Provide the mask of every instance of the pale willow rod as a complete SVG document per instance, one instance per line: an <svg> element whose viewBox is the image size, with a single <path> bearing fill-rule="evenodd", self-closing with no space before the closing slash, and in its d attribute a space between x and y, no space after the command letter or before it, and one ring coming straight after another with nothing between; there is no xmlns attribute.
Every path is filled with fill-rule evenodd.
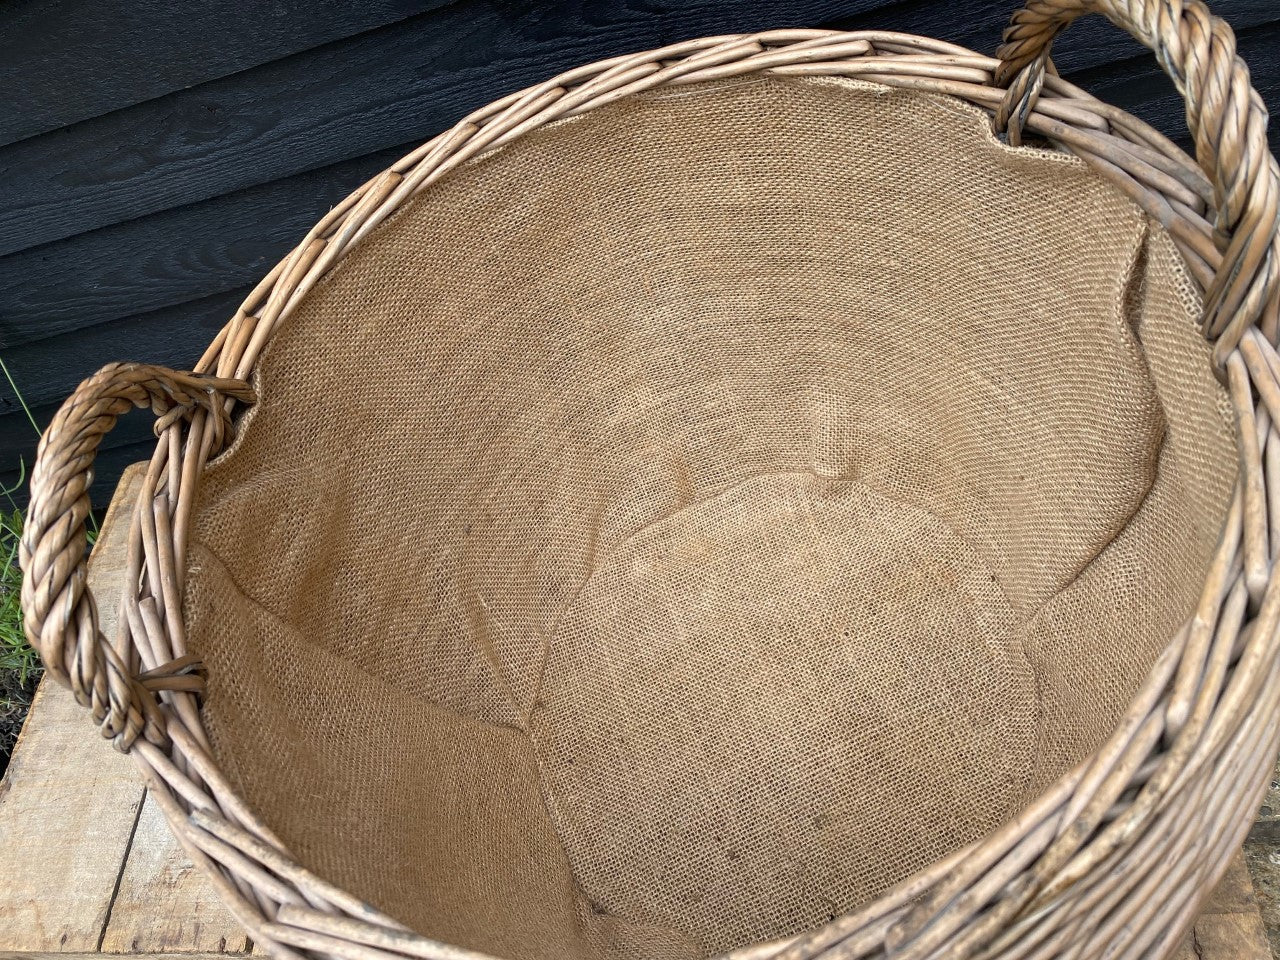
<svg viewBox="0 0 1280 960"><path fill-rule="evenodd" d="M1228 28L1196 0L1034 0L1014 16L996 60L941 41L882 31L787 30L700 39L585 66L479 109L360 188L330 212L255 289L190 373L115 363L84 382L55 418L40 446L22 552L26 629L53 678L70 686L109 739L134 756L188 856L208 874L257 945L276 958L483 960L480 954L421 937L296 862L241 798L216 763L197 707L204 681L186 648L181 610L194 488L205 463L230 441L232 411L255 400L246 380L278 327L348 252L405 202L471 159L552 123L657 88L751 75L846 77L964 100L988 112L1012 146L1035 134L1082 158L1168 230L1204 293L1203 329L1239 424L1239 481L1197 609L1157 662L1112 736L1097 752L994 833L920 871L856 912L792 939L736 951L740 960L802 960L889 956L899 960L978 956L995 960L1107 956L1122 959L1169 954L1246 830L1280 741L1280 589L1274 567L1280 544L1280 382L1277 212L1280 180L1266 141L1266 114ZM1184 97L1198 164L1157 132L1050 73L1050 43L1077 15L1099 12L1149 46ZM94 452L121 412L150 405L159 435L133 528L119 637L102 637L85 575L85 523ZM1036 209L1018 209L1002 215L1035 218Z"/></svg>

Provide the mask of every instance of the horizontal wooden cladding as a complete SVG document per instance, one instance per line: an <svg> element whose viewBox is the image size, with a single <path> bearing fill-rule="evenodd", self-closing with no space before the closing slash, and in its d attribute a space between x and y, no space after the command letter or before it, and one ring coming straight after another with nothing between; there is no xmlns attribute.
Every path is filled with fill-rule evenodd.
<svg viewBox="0 0 1280 960"><path fill-rule="evenodd" d="M581 62L662 43L671 38L719 31L748 18L747 29L773 22L814 22L850 6L837 0L758 5L745 17L720 0L704 0L661 13L651 6L616 2L590 4L588 13L545 5L462 3L251 70L15 144L0 153L0 165L18 173L0 183L0 255L294 174L415 139L424 140L476 106Z"/></svg>
<svg viewBox="0 0 1280 960"><path fill-rule="evenodd" d="M247 5L241 0L202 0L198 3L138 3L134 0L60 0L56 7L39 0L13 0L4 7L4 28L0 35L0 126L0 144L11 143L250 68L443 6L451 0L283 0Z"/></svg>
<svg viewBox="0 0 1280 960"><path fill-rule="evenodd" d="M318 219L360 184L409 150L407 145L326 168L98 230L0 259L0 350L59 335L118 318L159 309L257 282Z"/></svg>
<svg viewBox="0 0 1280 960"><path fill-rule="evenodd" d="M134 443L149 442L153 447L155 442L153 431L154 415L148 410L131 410L122 417L114 429L103 439L102 448L109 449ZM21 449L29 446L33 454L38 438L26 415L0 417L0 449L9 450ZM43 426L51 420L59 405L55 404L46 407L32 409L37 421ZM6 468L18 465L11 460L3 464ZM25 461L30 466L31 456L26 456Z"/></svg>
<svg viewBox="0 0 1280 960"><path fill-rule="evenodd" d="M747 5L718 0L630 0L545 4L381 0L322 25L325 0L299 18L293 31L263 13L263 37L235 48L241 25L207 46L230 45L205 65L155 71L128 92L134 65L122 66L120 79L61 109L73 111L110 103L114 112L0 148L0 244L13 252L0 258L0 351L41 424L79 381L110 360L140 360L188 368L253 284L330 208L360 183L477 105L574 65L691 36L791 25L891 29L936 36L991 52L1010 11L987 0L779 0ZM1070 78L1187 143L1183 103L1147 51L1101 18L1086 18L1057 41L1056 63ZM1240 45L1265 100L1280 104L1280 7L1272 0L1216 0L1213 8L1239 29ZM0 381L0 480L12 484L20 455L30 464L35 435L8 383ZM38 70L72 56L66 49L0 59L0 79L13 76L22 96L57 99L66 77L38 76ZM98 470L105 490L121 465L147 455L147 425L127 425L109 437ZM134 29L129 41L156 63L179 57L183 30L165 7L152 31ZM88 73L111 33L82 35ZM29 25L45 4L24 0L14 22ZM97 16L82 0L73 0L69 18ZM201 85L165 94L156 77L172 87L193 78ZM207 16L227 16L227 0L211 0ZM0 140L4 132L12 101L0 105ZM67 27L46 25L51 40ZM279 9L293 10L297 0L282 0Z"/></svg>
<svg viewBox="0 0 1280 960"><path fill-rule="evenodd" d="M1163 73L1149 69L1140 58L1105 63L1085 71L1068 74L1069 78L1100 99L1120 106L1169 135L1189 151L1193 149L1186 131L1186 102ZM1280 106L1280 3L1273 3L1271 23L1237 31L1239 54L1250 67L1252 83L1266 104L1274 110ZM1269 145L1273 153L1280 153L1280 126L1273 123L1269 130Z"/></svg>
<svg viewBox="0 0 1280 960"><path fill-rule="evenodd" d="M360 183L416 145L416 140L327 167L108 227L0 258L0 346L8 355L17 347L119 319L168 308L254 284L324 212ZM1072 75L1106 95L1185 141L1182 103L1170 84L1145 57L1092 69L1088 76ZM1254 74L1264 96L1280 102L1280 22L1243 33L1241 47L1264 66ZM0 388L0 403L13 396L6 386ZM23 381L33 385L44 380L24 373ZM192 356L199 353L200 344L192 340Z"/></svg>
<svg viewBox="0 0 1280 960"><path fill-rule="evenodd" d="M70 331L66 333L4 350L1 356L21 386L23 399L33 408L61 402L87 376L111 360L141 360L176 368L189 367L205 345L210 342L251 290L251 286L241 286L211 296ZM21 405L10 384L0 377L0 416L20 411Z"/></svg>
<svg viewBox="0 0 1280 960"><path fill-rule="evenodd" d="M1017 1L993 3L988 0L903 0L866 14L837 20L831 25L840 29L880 29L901 31L937 37L988 54L993 53L1011 14L1021 4ZM1060 73L1067 74L1135 57L1145 57L1148 65L1154 64L1151 54L1132 36L1099 17L1085 17L1073 23L1054 45L1053 59ZM1213 12L1227 21L1239 33L1280 19L1280 8L1275 0L1207 0Z"/></svg>
<svg viewBox="0 0 1280 960"><path fill-rule="evenodd" d="M155 448L155 441L153 437L148 440L131 442L121 446L102 450L95 459L94 479L89 492L94 509L100 510L106 507L123 472L130 464L149 460ZM14 504L25 508L28 496L23 473L18 468L18 457L16 453L5 457L4 464L14 464L14 468L0 472L0 484L7 490L12 490L11 496ZM8 497L0 497L0 508L7 508L11 505ZM30 465L30 455L23 457L25 464Z"/></svg>
<svg viewBox="0 0 1280 960"><path fill-rule="evenodd" d="M0 151L0 250L0 255L335 163L410 140L424 140L465 113L505 93L584 62L694 36L788 25L880 26L956 40L992 50L1009 13L1004 5L978 0L917 2L884 10L884 0L795 0L747 5L705 0L659 5L611 0L589 4L459 3L19 142ZM1094 22L1063 43L1064 67L1087 68L1135 51L1137 45L1111 26ZM1272 0L1236 0L1220 4L1239 29L1279 17Z"/></svg>

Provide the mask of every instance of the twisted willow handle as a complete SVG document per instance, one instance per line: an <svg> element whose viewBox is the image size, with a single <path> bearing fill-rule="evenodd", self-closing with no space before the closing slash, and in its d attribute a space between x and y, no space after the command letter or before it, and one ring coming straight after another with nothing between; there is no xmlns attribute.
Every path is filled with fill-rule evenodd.
<svg viewBox="0 0 1280 960"><path fill-rule="evenodd" d="M1248 328L1258 324L1267 310L1276 310L1280 248L1277 243L1277 210L1280 199L1280 174L1266 140L1267 110L1252 86L1248 66L1237 56L1235 36L1226 22L1212 15L1201 0L1031 0L1013 15L998 54L997 82L1008 90L995 116L997 129L1007 132L1011 144L1020 145L1024 125L1040 97L1053 39L1080 15L1099 12L1151 49L1186 101L1187 123L1195 143L1196 159L1214 186L1215 243L1222 256L1221 266L1205 298L1205 334L1215 340L1215 361L1220 371Z"/></svg>
<svg viewBox="0 0 1280 960"><path fill-rule="evenodd" d="M31 478L31 497L20 549L20 562L24 575L21 599L26 636L41 657L49 675L72 689L78 701L90 707L104 734L124 750L141 734L153 740L162 739L149 690L189 687L180 675L189 664L176 662L170 668L137 677L101 632L92 596L87 590L87 522L94 457L102 440L123 413L134 407L150 407L159 418L157 431L200 410L206 411L216 450L231 432L227 399L253 401L253 390L244 382L137 364L111 364L83 382L60 409L42 438Z"/></svg>

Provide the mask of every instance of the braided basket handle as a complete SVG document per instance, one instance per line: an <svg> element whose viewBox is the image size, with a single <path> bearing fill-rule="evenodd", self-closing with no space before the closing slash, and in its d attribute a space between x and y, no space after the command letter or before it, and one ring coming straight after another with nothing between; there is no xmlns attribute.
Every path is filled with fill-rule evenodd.
<svg viewBox="0 0 1280 960"><path fill-rule="evenodd" d="M41 439L31 477L30 500L20 548L20 562L24 575L21 598L26 637L40 655L49 675L72 689L79 703L90 707L104 734L126 750L140 733L158 740L153 698L146 691L168 687L183 688L182 681L167 684L162 676L135 677L112 645L101 633L96 608L87 587L87 530L94 457L102 440L122 414L135 407L150 407L158 417L157 433L180 418L188 418L198 410L207 412L216 450L231 432L227 400L253 401L253 390L244 382L138 364L110 364L82 383L62 406Z"/></svg>
<svg viewBox="0 0 1280 960"><path fill-rule="evenodd" d="M1215 364L1220 372L1248 328L1258 323L1276 295L1280 255L1277 243L1277 209L1280 204L1280 172L1267 146L1267 108L1251 84L1248 66L1237 56L1235 35L1227 23L1211 14L1202 0L1030 0L1014 14L997 55L1000 61L995 80L1008 91L995 116L996 127L1016 146L1021 143L1023 127L1041 94L1053 39L1079 16L1099 12L1151 49L1186 101L1187 123L1195 143L1196 159L1214 187L1215 243L1223 258L1214 282L1205 297L1205 334L1215 340Z"/></svg>

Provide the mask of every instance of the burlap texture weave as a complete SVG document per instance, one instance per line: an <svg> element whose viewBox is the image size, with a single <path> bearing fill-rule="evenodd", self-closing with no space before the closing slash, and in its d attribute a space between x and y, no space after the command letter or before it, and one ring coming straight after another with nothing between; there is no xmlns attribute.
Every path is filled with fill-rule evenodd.
<svg viewBox="0 0 1280 960"><path fill-rule="evenodd" d="M755 78L662 89L547 128L477 160L431 187L370 236L309 297L272 343L257 370L260 402L240 425L238 443L208 469L194 512L185 602L188 642L210 668L205 718L223 769L301 861L431 937L505 957L687 960L813 926L995 827L1103 741L1160 650L1192 611L1235 475L1232 424L1197 329L1198 299L1166 234L1076 159L999 145L980 112L946 99L842 81Z"/></svg>

